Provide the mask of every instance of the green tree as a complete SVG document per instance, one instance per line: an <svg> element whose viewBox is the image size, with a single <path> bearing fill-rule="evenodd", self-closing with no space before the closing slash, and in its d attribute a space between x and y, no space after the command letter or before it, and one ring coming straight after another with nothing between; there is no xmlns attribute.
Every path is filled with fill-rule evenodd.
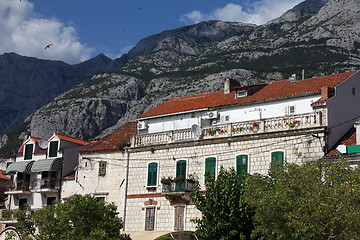
<svg viewBox="0 0 360 240"><path fill-rule="evenodd" d="M206 191L201 190L199 183L197 183L191 193L192 201L198 210L202 213L202 217L193 220L197 225L196 235L203 239L219 239L224 240L237 239L248 239L253 228L252 223L252 212L248 205L243 201L244 187L246 176L246 174L242 174L241 178L238 177L234 169L224 170L222 166L216 180L214 177L208 177L205 184Z"/></svg>
<svg viewBox="0 0 360 240"><path fill-rule="evenodd" d="M89 195L76 195L62 203L56 200L52 205L46 206L28 215L30 208L28 205L23 209L8 211L18 220L18 229L23 239L29 239L33 238L43 240L50 240L57 239L61 240L76 239L82 240L99 239L130 239L129 236L120 234L120 229L123 227L121 218L117 217L116 206L97 199Z"/></svg>
<svg viewBox="0 0 360 240"><path fill-rule="evenodd" d="M258 174L247 177L245 192L245 201L255 210L254 221L255 229L252 236L266 236L266 239L360 239L360 169L351 167L344 161L338 161L334 163L326 162L307 162L301 165L291 164L286 164L281 168L272 167L268 177Z"/></svg>

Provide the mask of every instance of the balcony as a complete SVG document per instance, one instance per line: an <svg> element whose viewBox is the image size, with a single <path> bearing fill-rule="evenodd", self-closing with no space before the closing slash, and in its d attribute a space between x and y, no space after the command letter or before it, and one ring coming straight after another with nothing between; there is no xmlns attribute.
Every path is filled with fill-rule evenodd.
<svg viewBox="0 0 360 240"><path fill-rule="evenodd" d="M30 187L30 181L19 181L17 182L15 184L15 182L10 185L9 187L9 191L6 191L5 194L12 195L29 195L31 194Z"/></svg>
<svg viewBox="0 0 360 240"><path fill-rule="evenodd" d="M177 130L171 131L148 134L137 135L133 136L132 143L133 147L181 142L192 141L202 139L211 139L224 137L241 136L252 135L262 133L268 133L285 131L298 130L323 126L322 115L320 111L307 114L287 116L280 118L272 118L259 120L253 121L241 122L226 124L218 124L202 128L200 136L195 135L190 129Z"/></svg>
<svg viewBox="0 0 360 240"><path fill-rule="evenodd" d="M42 178L44 179L38 179L33 181L32 184L32 188L35 192L46 193L55 193L59 191L60 187L60 181L47 178Z"/></svg>
<svg viewBox="0 0 360 240"><path fill-rule="evenodd" d="M187 203L190 202L190 196L189 194L193 187L195 182L194 181L189 179L186 179L182 181L176 181L172 180L166 181L162 181L162 192L165 196L167 200L168 200L172 203L178 203L183 202Z"/></svg>

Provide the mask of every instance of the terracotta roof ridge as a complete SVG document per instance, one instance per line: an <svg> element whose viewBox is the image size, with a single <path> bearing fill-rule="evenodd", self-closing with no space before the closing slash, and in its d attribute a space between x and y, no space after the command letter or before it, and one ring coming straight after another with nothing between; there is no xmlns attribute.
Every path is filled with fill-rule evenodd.
<svg viewBox="0 0 360 240"><path fill-rule="evenodd" d="M63 140L72 142L77 143L82 145L86 145L90 144L90 142L83 140L75 138L61 134L57 133L55 133L56 136Z"/></svg>

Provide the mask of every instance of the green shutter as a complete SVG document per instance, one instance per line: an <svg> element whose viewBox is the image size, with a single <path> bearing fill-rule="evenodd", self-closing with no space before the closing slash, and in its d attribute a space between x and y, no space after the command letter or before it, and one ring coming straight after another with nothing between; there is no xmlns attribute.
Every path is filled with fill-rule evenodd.
<svg viewBox="0 0 360 240"><path fill-rule="evenodd" d="M100 163L99 161L99 176L105 176L106 174L106 162L101 161Z"/></svg>
<svg viewBox="0 0 360 240"><path fill-rule="evenodd" d="M247 173L248 169L248 156L246 155L240 155L236 157L236 171L238 176L240 177L243 172Z"/></svg>
<svg viewBox="0 0 360 240"><path fill-rule="evenodd" d="M148 165L148 178L147 185L150 186L156 186L157 184L157 173L158 163L154 162Z"/></svg>
<svg viewBox="0 0 360 240"><path fill-rule="evenodd" d="M57 157L58 147L58 141L51 141L50 144L49 153L49 157Z"/></svg>
<svg viewBox="0 0 360 240"><path fill-rule="evenodd" d="M215 177L216 163L216 158L212 157L208 157L210 158L206 158L205 163L205 182L209 176L214 177Z"/></svg>
<svg viewBox="0 0 360 240"><path fill-rule="evenodd" d="M185 179L186 177L186 160L179 160L181 161L177 161L176 170L176 177L183 176Z"/></svg>
<svg viewBox="0 0 360 240"><path fill-rule="evenodd" d="M32 144L27 144L26 143L25 148L24 160L32 159L33 150L33 146L35 145Z"/></svg>
<svg viewBox="0 0 360 240"><path fill-rule="evenodd" d="M280 151L276 151L278 152L272 152L271 155L271 162L276 161L276 167L281 168L279 167L283 167L284 161L284 152Z"/></svg>

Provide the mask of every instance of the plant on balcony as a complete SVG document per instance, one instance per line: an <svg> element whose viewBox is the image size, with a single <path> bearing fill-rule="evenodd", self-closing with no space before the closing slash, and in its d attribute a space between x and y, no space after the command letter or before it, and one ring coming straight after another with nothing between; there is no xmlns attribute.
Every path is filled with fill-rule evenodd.
<svg viewBox="0 0 360 240"><path fill-rule="evenodd" d="M183 175L179 175L178 177L174 178L174 182L184 182L185 179Z"/></svg>
<svg viewBox="0 0 360 240"><path fill-rule="evenodd" d="M161 183L169 183L173 181L173 178L169 176L170 177L162 177L161 179Z"/></svg>
<svg viewBox="0 0 360 240"><path fill-rule="evenodd" d="M227 130L225 129L216 128L214 129L209 129L207 130L207 134L211 135L212 136L216 135L216 133L221 133L219 134L227 133Z"/></svg>
<svg viewBox="0 0 360 240"><path fill-rule="evenodd" d="M243 131L245 129L243 127L239 127L237 128L233 127L232 130L233 133L238 133Z"/></svg>
<svg viewBox="0 0 360 240"><path fill-rule="evenodd" d="M250 130L251 130L255 133L257 133L259 129L259 123L255 121L252 123L251 122Z"/></svg>
<svg viewBox="0 0 360 240"><path fill-rule="evenodd" d="M289 123L289 127L292 128L296 127L294 126L299 126L300 125L300 121L296 120L294 120L294 121Z"/></svg>

